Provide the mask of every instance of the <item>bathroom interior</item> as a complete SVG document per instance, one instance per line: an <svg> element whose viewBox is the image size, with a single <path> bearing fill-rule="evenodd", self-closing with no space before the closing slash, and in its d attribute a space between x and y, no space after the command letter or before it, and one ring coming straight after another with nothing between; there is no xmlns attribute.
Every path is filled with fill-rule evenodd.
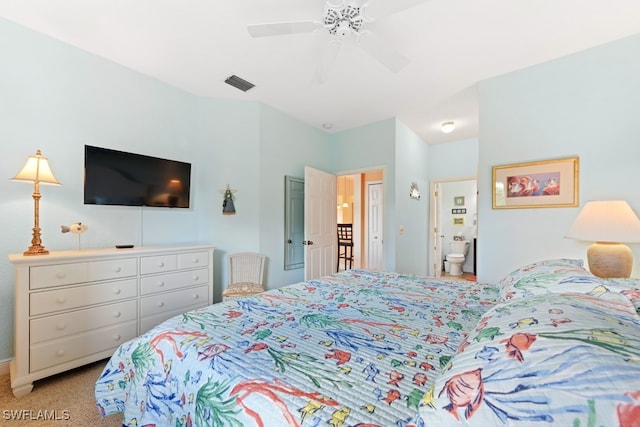
<svg viewBox="0 0 640 427"><path fill-rule="evenodd" d="M475 243L477 236L477 179L461 179L444 181L438 183L439 204L438 221L439 238L441 239L442 257L442 270L441 275L453 278L471 279L475 274L476 247Z"/></svg>

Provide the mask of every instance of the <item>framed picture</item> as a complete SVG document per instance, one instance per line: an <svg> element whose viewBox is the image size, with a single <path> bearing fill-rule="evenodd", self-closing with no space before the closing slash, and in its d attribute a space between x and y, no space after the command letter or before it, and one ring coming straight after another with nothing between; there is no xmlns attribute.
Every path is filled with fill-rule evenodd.
<svg viewBox="0 0 640 427"><path fill-rule="evenodd" d="M457 206L464 206L465 202L465 197L463 196L458 196L454 197L454 205Z"/></svg>
<svg viewBox="0 0 640 427"><path fill-rule="evenodd" d="M516 208L574 207L579 205L579 157L566 158L508 165L496 166L492 167L493 183L493 209Z"/></svg>
<svg viewBox="0 0 640 427"><path fill-rule="evenodd" d="M467 212L466 208L455 208L451 210L452 212L452 214L466 214Z"/></svg>
<svg viewBox="0 0 640 427"><path fill-rule="evenodd" d="M453 220L453 225L456 226L463 226L464 224L464 217L454 217Z"/></svg>

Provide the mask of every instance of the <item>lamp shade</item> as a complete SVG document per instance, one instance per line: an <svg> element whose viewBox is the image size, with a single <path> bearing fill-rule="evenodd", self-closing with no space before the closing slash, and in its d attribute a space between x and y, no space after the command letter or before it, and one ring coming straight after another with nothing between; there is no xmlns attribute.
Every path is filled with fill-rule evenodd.
<svg viewBox="0 0 640 427"><path fill-rule="evenodd" d="M567 238L589 241L602 242L640 242L640 220L625 200L618 200L616 201L591 201L586 203L580 212L566 235Z"/></svg>
<svg viewBox="0 0 640 427"><path fill-rule="evenodd" d="M28 157L28 159L25 165L22 169L12 180L17 181L26 181L32 183L38 183L56 185L61 185L61 183L56 179L51 170L47 158L41 156L41 150L37 150L36 154Z"/></svg>

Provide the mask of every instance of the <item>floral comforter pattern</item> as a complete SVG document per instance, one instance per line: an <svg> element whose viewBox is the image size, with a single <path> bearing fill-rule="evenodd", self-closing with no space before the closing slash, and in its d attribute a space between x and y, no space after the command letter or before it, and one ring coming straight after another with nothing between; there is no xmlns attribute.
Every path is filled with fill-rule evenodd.
<svg viewBox="0 0 640 427"><path fill-rule="evenodd" d="M123 425L220 426L410 426L419 421L418 410L421 401L439 374L480 319L499 297L497 288L471 282L450 282L408 275L352 270L321 279L295 284L244 299L217 304L173 318L139 337L124 344L115 352L97 381L95 392L97 406L102 415L123 412Z"/></svg>

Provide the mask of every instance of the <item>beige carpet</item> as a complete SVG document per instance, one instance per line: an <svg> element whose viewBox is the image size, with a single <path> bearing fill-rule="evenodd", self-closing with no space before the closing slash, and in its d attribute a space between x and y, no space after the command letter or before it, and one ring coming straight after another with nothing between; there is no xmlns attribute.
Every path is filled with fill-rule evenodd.
<svg viewBox="0 0 640 427"><path fill-rule="evenodd" d="M0 376L0 426L37 426L42 427L85 426L98 427L102 426L111 427L122 426L121 414L116 414L101 418L95 405L94 394L94 384L106 363L105 360L35 382L31 393L20 398L16 398L11 391L9 375Z"/></svg>

